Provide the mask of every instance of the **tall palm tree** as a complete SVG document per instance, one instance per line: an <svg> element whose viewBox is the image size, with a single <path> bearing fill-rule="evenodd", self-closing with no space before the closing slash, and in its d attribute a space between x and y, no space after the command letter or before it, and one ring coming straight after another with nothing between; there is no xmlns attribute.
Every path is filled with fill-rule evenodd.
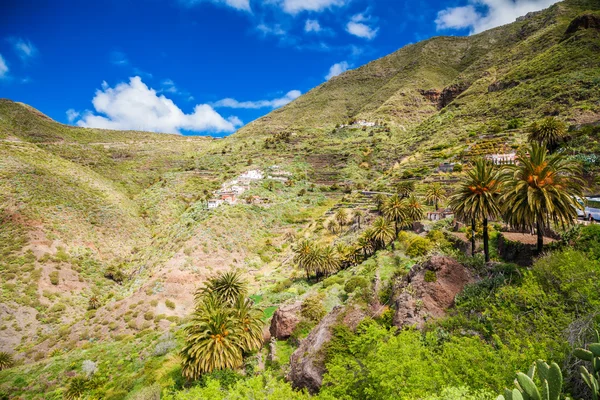
<svg viewBox="0 0 600 400"><path fill-rule="evenodd" d="M373 230L369 229L365 231L364 231L362 235L358 238L357 242L357 246L362 252L365 259L367 258L370 253L374 250L373 245L373 238L372 231Z"/></svg>
<svg viewBox="0 0 600 400"><path fill-rule="evenodd" d="M342 231L344 224L345 226L348 222L348 217L347 213L345 209L339 208L341 209L338 209L334 217L337 223L339 224L340 232Z"/></svg>
<svg viewBox="0 0 600 400"><path fill-rule="evenodd" d="M360 210L355 210L353 214L353 216L357 224L359 231L361 228L361 223L363 216L364 218L364 213Z"/></svg>
<svg viewBox="0 0 600 400"><path fill-rule="evenodd" d="M398 184L396 189L398 194L401 198L402 199L408 198L412 193L415 189L415 185L414 181L403 181Z"/></svg>
<svg viewBox="0 0 600 400"><path fill-rule="evenodd" d="M380 193L376 195L374 199L377 207L377 210L381 212L382 207L385 202L386 201L388 196L387 196L384 194Z"/></svg>
<svg viewBox="0 0 600 400"><path fill-rule="evenodd" d="M247 352L257 350L262 346L263 338L263 323L262 319L263 313L254 307L254 302L250 299L243 296L239 296L233 309L234 316L241 328L241 346L244 352Z"/></svg>
<svg viewBox="0 0 600 400"><path fill-rule="evenodd" d="M395 237L397 237L399 232L399 228L400 224L404 223L408 218L408 214L407 203L396 194L391 197L386 201L382 207L383 213L386 218L394 222L395 233Z"/></svg>
<svg viewBox="0 0 600 400"><path fill-rule="evenodd" d="M240 295L246 295L248 290L247 283L243 280L239 271L228 271L219 274L208 281L205 287L199 290L196 294L197 298L208 292L213 294L220 298L224 302L229 305L233 305Z"/></svg>
<svg viewBox="0 0 600 400"><path fill-rule="evenodd" d="M321 261L319 270L321 274L327 276L337 272L340 268L341 264L340 259L334 248L329 246L319 250L321 251Z"/></svg>
<svg viewBox="0 0 600 400"><path fill-rule="evenodd" d="M435 205L435 210L439 210L439 202L443 201L446 196L446 192L444 188L439 183L435 183L427 189L426 196L426 201Z"/></svg>
<svg viewBox="0 0 600 400"><path fill-rule="evenodd" d="M394 236L395 232L393 225L386 219L382 217L378 217L373 223L372 228L371 226L372 234L373 246L375 250L385 248L387 242L394 240Z"/></svg>
<svg viewBox="0 0 600 400"><path fill-rule="evenodd" d="M410 221L418 221L423 219L423 209L416 196L412 195L407 199L407 215Z"/></svg>
<svg viewBox="0 0 600 400"><path fill-rule="evenodd" d="M528 129L529 132L528 137L529 142L536 142L541 145L541 144L545 143L549 151L552 152L557 149L561 142L565 140L567 129L566 123L554 117L548 117L540 121L537 121L530 125Z"/></svg>
<svg viewBox="0 0 600 400"><path fill-rule="evenodd" d="M557 225L566 226L572 225L577 218L577 210L582 208L576 198L582 196L582 186L584 182L581 177L580 167L577 163L566 158L560 154L548 155L547 146L533 142L527 151L521 149L517 156L517 164L506 167L502 177L506 187L502 200L504 204L504 213L506 221L513 227L535 229L537 233L537 251L542 253L544 232L552 222Z"/></svg>
<svg viewBox="0 0 600 400"><path fill-rule="evenodd" d="M215 370L239 368L243 362L243 340L242 329L237 325L229 309L224 307L207 312L200 306L194 313L190 324L185 329L186 337L186 345L181 352L182 362L182 375L189 379L197 379L202 373L209 373Z"/></svg>
<svg viewBox="0 0 600 400"><path fill-rule="evenodd" d="M296 247L294 250L295 255L294 256L294 261L298 266L306 271L307 275L307 280L309 277L309 271L308 266L310 263L310 258L313 253L314 244L310 241L304 238Z"/></svg>
<svg viewBox="0 0 600 400"><path fill-rule="evenodd" d="M464 179L458 190L450 199L450 205L453 209L456 216L464 221L471 221L473 226L475 220L482 220L483 224L483 233L485 260L489 262L489 245L488 220L495 218L500 215L499 199L501 187L498 174L494 165L482 158L477 158L470 169L466 171Z"/></svg>

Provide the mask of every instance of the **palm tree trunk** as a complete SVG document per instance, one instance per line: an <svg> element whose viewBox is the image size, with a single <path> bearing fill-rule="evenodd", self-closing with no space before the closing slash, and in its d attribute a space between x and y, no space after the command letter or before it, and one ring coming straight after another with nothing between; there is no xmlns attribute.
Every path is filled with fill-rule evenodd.
<svg viewBox="0 0 600 400"><path fill-rule="evenodd" d="M438 209L438 201L436 197L435 202L435 211L439 210Z"/></svg>
<svg viewBox="0 0 600 400"><path fill-rule="evenodd" d="M538 254L541 254L543 250L544 241L543 236L544 232L543 231L542 224L539 217L538 217L537 222L537 250Z"/></svg>
<svg viewBox="0 0 600 400"><path fill-rule="evenodd" d="M471 240L471 255L474 256L475 254L476 243L475 239L476 229L475 219L472 219L472 223L471 226L472 230L471 235L472 235Z"/></svg>
<svg viewBox="0 0 600 400"><path fill-rule="evenodd" d="M484 246L485 262L489 262L490 261L489 248L489 244L488 223L488 219L484 217L483 222L483 236Z"/></svg>

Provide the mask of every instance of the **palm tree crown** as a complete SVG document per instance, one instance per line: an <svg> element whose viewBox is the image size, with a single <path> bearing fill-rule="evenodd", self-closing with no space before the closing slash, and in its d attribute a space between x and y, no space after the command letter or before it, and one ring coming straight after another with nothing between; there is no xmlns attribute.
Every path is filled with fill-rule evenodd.
<svg viewBox="0 0 600 400"><path fill-rule="evenodd" d="M554 117L549 117L534 123L529 127L528 141L532 142L536 142L540 144L545 143L551 152L556 149L565 138L567 130L566 124L560 120Z"/></svg>
<svg viewBox="0 0 600 400"><path fill-rule="evenodd" d="M446 196L446 192L444 188L439 183L435 183L429 187L426 193L426 201L433 204L437 211L440 202L444 200Z"/></svg>
<svg viewBox="0 0 600 400"><path fill-rule="evenodd" d="M408 218L408 207L407 203L396 194L391 197L386 201L382 207L383 214L389 220L394 222L395 234L398 235L399 231L399 225L406 222Z"/></svg>
<svg viewBox="0 0 600 400"><path fill-rule="evenodd" d="M202 296L207 292L216 295L222 301L229 305L233 305L239 296L247 294L247 283L243 280L239 271L227 271L212 278L207 282L206 287L200 290L196 293L196 297Z"/></svg>
<svg viewBox="0 0 600 400"><path fill-rule="evenodd" d="M390 222L386 219L382 217L378 217L373 223L371 230L371 235L374 246L372 246L376 249L386 248L386 243L395 239L395 232L394 228Z"/></svg>
<svg viewBox="0 0 600 400"><path fill-rule="evenodd" d="M538 236L538 252L543 250L543 234L552 222L558 225L571 225L577 218L577 209L582 207L576 199L582 196L582 181L579 165L560 154L549 155L546 146L533 142L527 151L521 150L517 156L517 164L507 166L502 177L506 189L502 199L504 206L504 215L507 222L514 227L521 228L536 229Z"/></svg>

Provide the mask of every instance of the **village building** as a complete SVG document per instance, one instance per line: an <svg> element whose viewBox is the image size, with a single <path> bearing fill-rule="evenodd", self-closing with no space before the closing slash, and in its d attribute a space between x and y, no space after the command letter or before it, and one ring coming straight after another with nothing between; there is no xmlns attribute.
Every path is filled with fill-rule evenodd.
<svg viewBox="0 0 600 400"><path fill-rule="evenodd" d="M453 218L454 214L452 210L450 209L437 209L439 210L427 212L427 216L428 220L433 221L438 221L449 218Z"/></svg>
<svg viewBox="0 0 600 400"><path fill-rule="evenodd" d="M239 180L244 181L253 181L260 180L264 179L264 173L260 170L251 170L246 172L239 176Z"/></svg>
<svg viewBox="0 0 600 400"><path fill-rule="evenodd" d="M516 153L509 153L505 154L490 154L485 156L485 158L493 163L493 164L498 165L511 165L516 163Z"/></svg>
<svg viewBox="0 0 600 400"><path fill-rule="evenodd" d="M209 199L208 202L208 210L217 208L223 204L223 200L219 199Z"/></svg>

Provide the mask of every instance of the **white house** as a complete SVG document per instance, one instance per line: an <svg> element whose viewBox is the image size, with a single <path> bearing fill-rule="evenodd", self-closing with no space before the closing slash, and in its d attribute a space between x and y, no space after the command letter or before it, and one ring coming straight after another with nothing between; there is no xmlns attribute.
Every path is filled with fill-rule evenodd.
<svg viewBox="0 0 600 400"><path fill-rule="evenodd" d="M506 154L490 154L485 156L486 159L492 161L493 164L498 165L515 164L516 160L516 153L510 153Z"/></svg>
<svg viewBox="0 0 600 400"><path fill-rule="evenodd" d="M259 170L250 170L241 175L240 175L239 179L248 181L255 180L261 180L265 177L264 176L263 172Z"/></svg>
<svg viewBox="0 0 600 400"><path fill-rule="evenodd" d="M212 199L208 200L208 209L213 209L217 208L224 203L224 201L220 199Z"/></svg>

